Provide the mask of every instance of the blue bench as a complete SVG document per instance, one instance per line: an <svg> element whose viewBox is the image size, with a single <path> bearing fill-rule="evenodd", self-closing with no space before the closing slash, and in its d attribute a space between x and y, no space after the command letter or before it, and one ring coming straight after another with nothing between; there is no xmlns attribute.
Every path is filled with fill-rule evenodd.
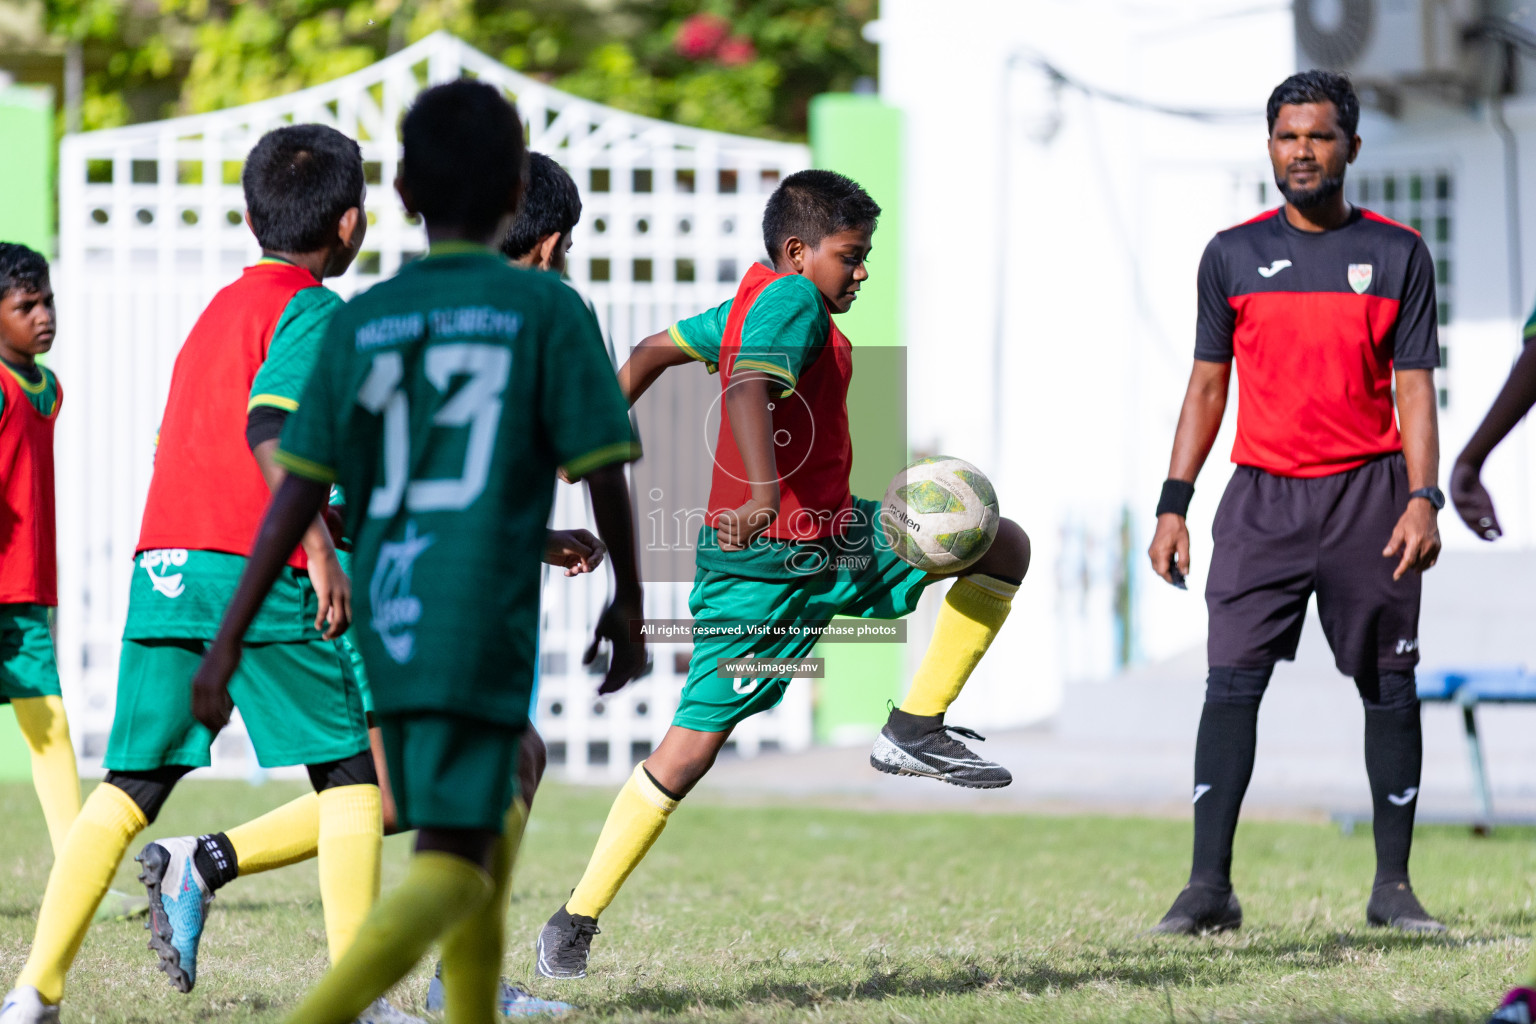
<svg viewBox="0 0 1536 1024"><path fill-rule="evenodd" d="M1417 676L1417 691L1421 702L1453 703L1461 706L1479 818L1474 824L1475 831L1485 832L1493 823L1493 808L1476 720L1476 710L1479 704L1536 703L1536 674L1529 674L1521 667L1504 666L1420 672Z"/></svg>

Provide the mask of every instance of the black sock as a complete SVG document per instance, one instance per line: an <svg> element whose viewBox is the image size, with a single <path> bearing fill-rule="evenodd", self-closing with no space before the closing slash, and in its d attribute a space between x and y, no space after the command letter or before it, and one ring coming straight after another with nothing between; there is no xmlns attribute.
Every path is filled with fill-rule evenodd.
<svg viewBox="0 0 1536 1024"><path fill-rule="evenodd" d="M1194 849L1190 882L1223 888L1229 887L1233 842L1241 804L1251 777L1255 754L1258 703L1231 704L1206 702L1202 712L1195 753L1194 828Z"/></svg>
<svg viewBox="0 0 1536 1024"><path fill-rule="evenodd" d="M234 848L224 833L199 836L194 854L194 865L212 892L238 877L238 864Z"/></svg>
<svg viewBox="0 0 1536 1024"><path fill-rule="evenodd" d="M895 739L906 741L914 740L941 727L943 723L943 715L927 716L918 716L907 713L899 709L893 709L889 714L887 725Z"/></svg>
<svg viewBox="0 0 1536 1024"><path fill-rule="evenodd" d="M1375 884L1409 881L1408 866L1422 762L1422 733L1419 709L1416 702L1410 707L1378 708L1367 707L1365 711L1365 760L1373 801L1373 828L1377 861Z"/></svg>

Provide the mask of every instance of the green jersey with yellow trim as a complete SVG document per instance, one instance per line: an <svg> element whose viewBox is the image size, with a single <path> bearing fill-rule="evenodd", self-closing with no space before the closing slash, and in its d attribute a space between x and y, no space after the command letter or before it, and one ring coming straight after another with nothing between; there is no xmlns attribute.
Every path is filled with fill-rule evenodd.
<svg viewBox="0 0 1536 1024"><path fill-rule="evenodd" d="M18 368L0 359L0 368L9 373L18 385L30 404L42 415L51 416L57 410L60 394L60 390L57 377L48 369L40 364L27 368ZM0 390L0 411L4 408L4 393Z"/></svg>
<svg viewBox="0 0 1536 1024"><path fill-rule="evenodd" d="M322 286L299 290L289 302L278 322L268 347L266 358L253 380L247 409L267 406L291 412L297 409L305 386L314 367L329 320L343 302L337 294Z"/></svg>
<svg viewBox="0 0 1536 1024"><path fill-rule="evenodd" d="M356 623L352 636L367 666L375 707L381 713L450 712L515 726L526 723L535 667L542 552L558 466L574 480L598 468L639 457L639 446L597 324L577 293L551 274L512 267L487 249L437 246L431 254L347 303L331 319L314 374L281 439L277 460L295 475L340 484L349 496L348 535L354 538Z"/></svg>
<svg viewBox="0 0 1536 1024"><path fill-rule="evenodd" d="M751 305L742 329L742 341L734 373L756 369L785 383L781 396L791 393L803 368L828 342L831 325L820 293L808 277L790 275L772 281ZM704 363L711 374L717 371L720 350L733 300L728 300L713 309L673 324L668 332L674 343L691 357Z"/></svg>

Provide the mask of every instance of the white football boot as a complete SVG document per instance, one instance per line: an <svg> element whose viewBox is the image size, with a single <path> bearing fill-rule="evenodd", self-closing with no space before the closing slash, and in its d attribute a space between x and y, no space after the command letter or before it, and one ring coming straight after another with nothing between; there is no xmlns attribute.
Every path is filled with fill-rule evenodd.
<svg viewBox="0 0 1536 1024"><path fill-rule="evenodd" d="M60 1019L58 1006L44 1003L35 987L25 986L14 989L8 993L0 1007L0 1024L58 1024Z"/></svg>

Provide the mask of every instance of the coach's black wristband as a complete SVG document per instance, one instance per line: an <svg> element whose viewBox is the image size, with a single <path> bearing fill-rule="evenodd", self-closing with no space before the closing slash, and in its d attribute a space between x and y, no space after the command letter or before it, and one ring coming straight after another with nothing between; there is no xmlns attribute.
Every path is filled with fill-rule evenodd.
<svg viewBox="0 0 1536 1024"><path fill-rule="evenodd" d="M1194 485L1190 482L1174 479L1168 479L1163 484L1157 511L1158 516L1168 513L1186 516L1194 493Z"/></svg>

